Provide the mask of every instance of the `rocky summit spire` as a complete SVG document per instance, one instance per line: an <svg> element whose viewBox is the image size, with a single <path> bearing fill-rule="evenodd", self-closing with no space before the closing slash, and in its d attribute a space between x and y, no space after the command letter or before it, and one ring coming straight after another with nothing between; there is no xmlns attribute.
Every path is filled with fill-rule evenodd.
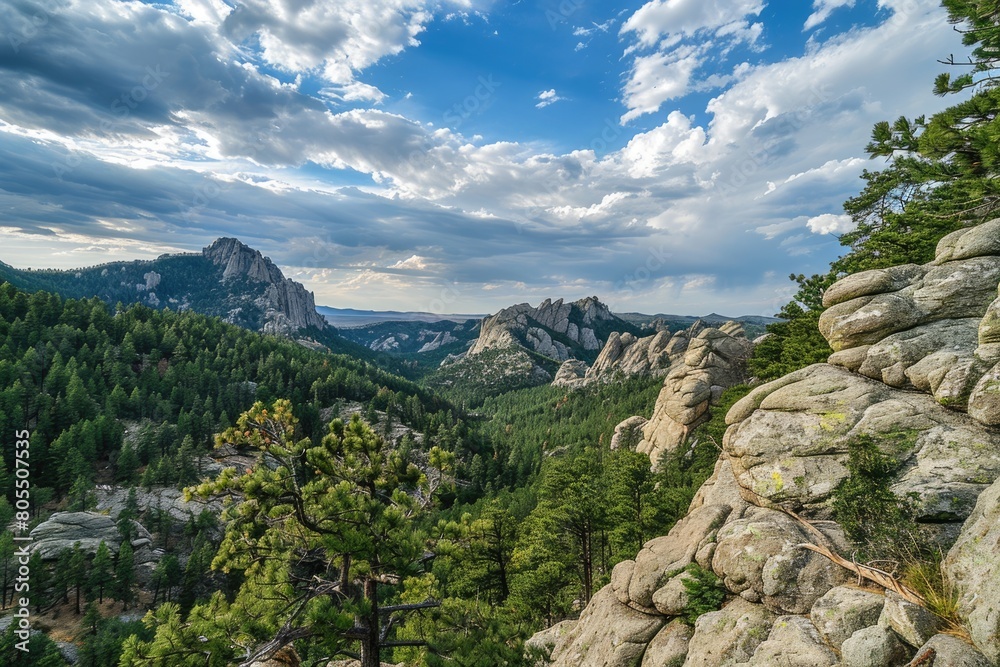
<svg viewBox="0 0 1000 667"><path fill-rule="evenodd" d="M301 284L286 278L270 259L234 238L219 238L203 250L202 254L214 264L223 267L222 279L223 283L240 280L267 284L262 296L255 298L254 303L262 312L262 329L265 333L290 334L300 329L312 326L322 329L328 326L323 317L317 313L313 294L304 288Z"/></svg>

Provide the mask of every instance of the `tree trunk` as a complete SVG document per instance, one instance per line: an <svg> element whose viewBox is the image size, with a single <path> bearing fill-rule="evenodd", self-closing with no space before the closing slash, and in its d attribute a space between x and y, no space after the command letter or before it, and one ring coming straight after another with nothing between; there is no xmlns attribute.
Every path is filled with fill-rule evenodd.
<svg viewBox="0 0 1000 667"><path fill-rule="evenodd" d="M377 583L374 579L366 578L364 585L364 595L370 606L370 611L366 620L365 634L361 641L361 667L381 667L380 653L379 620L379 612L377 594Z"/></svg>

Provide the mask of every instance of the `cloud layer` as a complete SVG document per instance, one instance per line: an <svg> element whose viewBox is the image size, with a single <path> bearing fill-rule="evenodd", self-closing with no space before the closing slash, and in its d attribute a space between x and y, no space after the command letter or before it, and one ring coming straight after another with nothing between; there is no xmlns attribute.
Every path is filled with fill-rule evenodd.
<svg viewBox="0 0 1000 667"><path fill-rule="evenodd" d="M944 103L929 94L938 54L955 51L956 39L935 2L882 0L888 19L810 43L806 53L776 61L727 62L727 50L760 46L762 1L653 0L622 18L620 34L621 121L594 120L592 140L573 150L553 150L542 141L488 140L429 122L397 105L364 75L384 59L419 48L420 36L443 12L473 10L473 2L251 0L234 9L220 0L180 0L175 7L108 0L66 0L48 5L20 2L0 4L0 25L12 26L0 62L0 242L13 251L0 259L68 266L201 247L218 235L235 235L261 248L330 305L480 312L520 301L598 293L622 310L774 313L788 296L787 273L820 269L836 252L835 235L849 228L839 204L858 189L865 141L875 120L931 111ZM523 104L535 113L556 114L574 101L559 87L546 87ZM714 92L696 116L669 107L692 91ZM817 0L805 25L822 23L844 1ZM567 37L606 33L614 22L609 19Z"/></svg>

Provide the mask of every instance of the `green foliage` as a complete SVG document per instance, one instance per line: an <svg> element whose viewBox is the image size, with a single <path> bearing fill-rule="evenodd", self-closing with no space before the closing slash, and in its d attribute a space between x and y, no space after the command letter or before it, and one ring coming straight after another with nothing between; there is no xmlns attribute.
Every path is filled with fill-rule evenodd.
<svg viewBox="0 0 1000 667"><path fill-rule="evenodd" d="M705 613L719 610L726 598L726 590L721 579L712 572L693 562L683 570L688 576L683 578L681 582L686 592L687 602L680 617L688 624L693 626L698 618Z"/></svg>
<svg viewBox="0 0 1000 667"><path fill-rule="evenodd" d="M863 558L911 560L926 549L914 519L911 503L893 493L890 487L895 474L901 465L901 456L912 449L914 438L913 433L897 433L876 438L867 434L857 435L848 444L848 469L850 474L833 492L832 508L836 519L847 535L859 548Z"/></svg>
<svg viewBox="0 0 1000 667"><path fill-rule="evenodd" d="M90 612L92 607L88 606L88 611L84 618L83 626L86 630L79 645L79 664L83 667L117 667L120 662L124 644L130 637L140 641L152 639L153 634L139 621L124 621L118 618L102 618L93 606L95 614Z"/></svg>
<svg viewBox="0 0 1000 667"><path fill-rule="evenodd" d="M347 424L335 419L318 446L301 436L290 402L279 399L270 408L259 402L237 420L237 425L219 436L219 442L257 451L257 463L248 471L225 470L216 481L203 483L196 491L200 496L237 495L243 502L229 504L225 512L226 535L212 566L218 570L241 572L243 581L228 615L257 619L242 631L259 642L270 640L287 621L295 631L294 636L309 636L311 644L323 646L331 655L358 644L362 656L378 665L380 641L382 589L420 571L425 548L424 539L413 527L444 480L449 460L440 450L431 457L439 475L427 476L399 450L393 450L356 415ZM202 613L196 605L191 615ZM134 647L147 652L154 647Z"/></svg>

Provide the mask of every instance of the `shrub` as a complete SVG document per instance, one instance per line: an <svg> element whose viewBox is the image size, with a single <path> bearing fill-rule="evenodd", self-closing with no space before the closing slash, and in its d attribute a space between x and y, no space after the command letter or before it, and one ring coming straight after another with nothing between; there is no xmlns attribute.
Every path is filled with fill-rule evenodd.
<svg viewBox="0 0 1000 667"><path fill-rule="evenodd" d="M693 626L698 617L706 613L720 609L725 599L726 592L721 579L711 571L704 568L697 564L692 563L684 570L689 576L681 580L686 591L688 600L681 617L688 624Z"/></svg>

